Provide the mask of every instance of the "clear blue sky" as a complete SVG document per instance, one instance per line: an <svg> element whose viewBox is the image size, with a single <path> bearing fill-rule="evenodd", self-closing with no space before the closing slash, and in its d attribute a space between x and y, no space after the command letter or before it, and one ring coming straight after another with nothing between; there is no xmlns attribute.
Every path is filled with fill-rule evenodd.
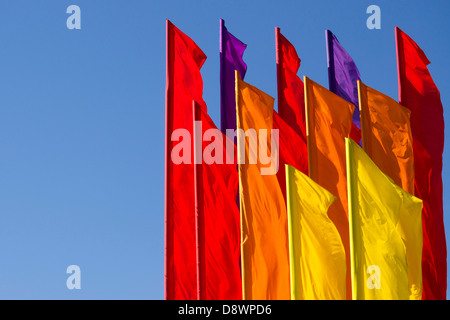
<svg viewBox="0 0 450 320"><path fill-rule="evenodd" d="M276 98L276 82L274 28L278 26L283 34L295 45L302 60L299 76L305 75L328 87L324 30L331 29L356 62L364 83L394 98L398 99L394 30L396 24L415 39L431 61L430 70L441 94L447 124L450 102L449 32L449 2L416 0L376 1L355 0L279 1L206 0L202 1L76 0L16 1L2 1L0 11L0 299L163 299L164 194L165 18L169 19L196 42L209 57L202 70L204 82L204 97L213 120L219 125L219 18L225 19L227 29L248 45L244 58L248 65L246 80ZM381 7L381 30L366 29L366 9L371 3ZM449 175L448 156L450 139L447 134L444 156L444 213L449 213ZM81 30L68 30L66 8L73 3L81 8ZM81 268L81 290L68 290L66 268L73 263ZM450 218L445 216L447 234L450 229Z"/></svg>

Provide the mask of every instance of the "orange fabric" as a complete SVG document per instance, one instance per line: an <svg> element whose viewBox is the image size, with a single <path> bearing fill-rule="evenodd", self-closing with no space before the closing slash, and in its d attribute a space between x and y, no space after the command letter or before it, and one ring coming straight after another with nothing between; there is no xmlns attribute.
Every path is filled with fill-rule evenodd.
<svg viewBox="0 0 450 320"><path fill-rule="evenodd" d="M337 199L329 208L328 215L338 229L343 244L346 252L346 263L350 266L349 235L347 192L346 169L345 138L350 136L352 121L352 117L355 106L320 85L305 77L305 90L306 98L308 147L309 169L310 177L320 185L337 197ZM347 299L351 299L351 290L349 289L351 284L350 271L350 267L347 270Z"/></svg>
<svg viewBox="0 0 450 320"><path fill-rule="evenodd" d="M363 147L365 151L376 165L399 186L409 193L414 195L414 169L413 146L410 122L410 111L406 108L402 106L393 99L359 82L359 88L361 123L363 138Z"/></svg>
<svg viewBox="0 0 450 320"><path fill-rule="evenodd" d="M238 159L239 165L241 224L241 261L243 288L243 300L290 299L289 256L286 205L276 175L261 175L261 169L268 166L261 165L259 155L256 164L249 164L249 138L242 139L238 133L238 150L245 142L245 164L239 153ZM273 107L274 99L263 92L241 80L236 76L237 86L237 128L246 131L254 128L258 134L259 129L267 129L269 138L273 123ZM267 150L270 155L271 144L276 142L267 139Z"/></svg>

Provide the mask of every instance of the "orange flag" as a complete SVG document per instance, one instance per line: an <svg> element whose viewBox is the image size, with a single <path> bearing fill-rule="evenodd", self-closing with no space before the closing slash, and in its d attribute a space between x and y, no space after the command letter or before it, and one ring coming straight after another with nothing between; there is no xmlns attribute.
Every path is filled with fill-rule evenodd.
<svg viewBox="0 0 450 320"><path fill-rule="evenodd" d="M349 231L348 218L345 143L345 138L350 136L352 124L352 117L355 106L306 77L304 81L305 87L305 97L309 168L310 177L320 185L338 198L329 208L328 215L337 228L346 252L347 265L350 265ZM351 287L350 268L347 268L347 289L346 293L347 299L351 299Z"/></svg>
<svg viewBox="0 0 450 320"><path fill-rule="evenodd" d="M411 111L391 98L373 89L358 81L358 87L362 137L364 150L383 173L392 179L397 185L410 194L414 194L414 168L413 145L410 117ZM420 299L422 295L422 273L421 266L422 240L422 229L420 229L420 237L415 233L408 237L408 233L404 232L407 241L406 252L410 284L414 284L411 294L412 299ZM400 227L404 225L400 218ZM409 223L412 220L408 216ZM407 230L409 228L400 228Z"/></svg>
<svg viewBox="0 0 450 320"><path fill-rule="evenodd" d="M236 71L236 102L237 116L240 207L241 211L241 257L243 300L290 299L289 255L286 205L276 175L276 170L268 170L265 159L261 157L264 153L272 159L270 165L272 169L277 157L277 141L272 136L274 99L263 92L241 80ZM262 135L266 129L267 139Z"/></svg>
<svg viewBox="0 0 450 320"><path fill-rule="evenodd" d="M414 165L412 136L410 122L410 111L391 98L365 85L360 81L358 81L358 87L360 106L362 136L363 142L363 147L365 151L377 166L399 186L410 194L414 194Z"/></svg>

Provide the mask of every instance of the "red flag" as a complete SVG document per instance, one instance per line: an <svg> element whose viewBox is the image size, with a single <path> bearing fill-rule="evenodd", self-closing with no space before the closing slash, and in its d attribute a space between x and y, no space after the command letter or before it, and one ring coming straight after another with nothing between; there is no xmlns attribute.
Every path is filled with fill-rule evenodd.
<svg viewBox="0 0 450 320"><path fill-rule="evenodd" d="M300 66L301 61L297 54L295 47L280 33L280 29L276 27L276 52L277 74L278 100L278 114L290 127L294 129L301 138L306 142L305 108L304 105L304 88L303 81L297 76L297 72Z"/></svg>
<svg viewBox="0 0 450 320"><path fill-rule="evenodd" d="M198 298L204 300L242 300L242 285L240 269L240 216L236 201L239 179L236 164L237 153L235 144L222 133L203 109L197 106L195 110L195 131L194 140L195 150L197 218L198 275ZM227 151L227 144L232 149ZM201 128L198 128L200 120ZM198 146L203 146L199 150Z"/></svg>
<svg viewBox="0 0 450 320"><path fill-rule="evenodd" d="M276 111L273 111L273 128L279 130L279 169L277 173L277 177L284 197L286 201L286 185L285 164L289 164L308 176L308 160L307 145L305 141L282 119Z"/></svg>
<svg viewBox="0 0 450 320"><path fill-rule="evenodd" d="M202 51L193 41L173 25L170 21L166 20L166 60L166 137L165 204L165 299L197 299L196 270L195 224L194 181L194 169L192 155L184 154L185 149L181 155L188 160L176 165L172 160L173 147L188 142L171 136L176 129L185 129L193 137L193 125L192 100L197 101L206 111L206 106L202 98L203 84L200 69L206 59L206 55ZM191 137L188 145L193 145Z"/></svg>
<svg viewBox="0 0 450 320"><path fill-rule="evenodd" d="M308 160L306 138L305 107L304 92L304 85L302 80L297 76L297 72L300 66L301 61L294 46L282 35L279 28L275 28L276 48L277 77L278 97L278 114L274 110L273 121L274 129L279 129L279 147L280 163L277 175L285 200L286 200L285 164L291 165L302 172L308 175Z"/></svg>
<svg viewBox="0 0 450 320"><path fill-rule="evenodd" d="M443 215L442 155L444 144L444 126L443 109L439 92L426 65L430 63L425 54L417 44L405 33L396 27L397 56L399 88L399 102L411 110L411 127L413 139L413 147L415 163L415 193L424 201L423 216L423 230L424 234L422 268L423 272L423 299L446 299L447 279L447 254Z"/></svg>

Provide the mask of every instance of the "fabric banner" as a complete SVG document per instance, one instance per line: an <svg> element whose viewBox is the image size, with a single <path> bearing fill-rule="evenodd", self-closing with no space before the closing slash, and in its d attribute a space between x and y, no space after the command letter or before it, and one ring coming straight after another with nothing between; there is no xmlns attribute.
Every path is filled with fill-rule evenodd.
<svg viewBox="0 0 450 320"><path fill-rule="evenodd" d="M273 127L273 109L274 99L265 93L241 80L236 71L236 99L238 138L239 185L241 217L241 262L244 300L285 300L290 298L288 239L286 206L281 189L275 174L261 174L266 165L261 157L261 152L256 152L255 139L259 148L264 147L270 157L274 156L273 151L278 152L277 148L272 148L273 140L270 133ZM265 142L261 135L262 130L266 130L266 136L270 137ZM245 155L240 151L245 150ZM256 161L251 160L256 157Z"/></svg>
<svg viewBox="0 0 450 320"><path fill-rule="evenodd" d="M399 90L399 103L411 110L411 128L412 132L415 167L415 195L424 200L423 223L424 233L423 256L423 280L424 286L423 299L446 299L447 283L447 251L443 215L442 157L444 145L444 124L443 109L440 97L440 93L433 80L427 66L430 63L425 54L417 44L405 33L396 27L396 35Z"/></svg>
<svg viewBox="0 0 450 320"><path fill-rule="evenodd" d="M326 30L325 33L326 37L329 84L329 90L356 106L353 116L353 121L351 135L352 139L359 143L361 136L361 131L360 118L358 104L357 80L361 80L359 71L355 63L351 57L339 42L335 35L330 30Z"/></svg>
<svg viewBox="0 0 450 320"><path fill-rule="evenodd" d="M196 44L169 21L167 19L166 24L167 47L166 66L167 70L166 89L166 112L165 189L165 299L197 299L196 259L195 234L194 169L192 155L180 163L175 164L172 160L175 146L184 142L172 134L178 129L183 129L190 133L191 140L189 145L192 145L193 127L192 123L193 115L192 100L196 101L200 106L206 110L206 105L202 99L203 83L200 70L207 57Z"/></svg>
<svg viewBox="0 0 450 320"><path fill-rule="evenodd" d="M279 28L276 28L276 51L277 73L278 107L278 115L306 142L306 129L305 118L304 95L304 85L302 81L297 75L301 60L298 56L295 48L281 33Z"/></svg>
<svg viewBox="0 0 450 320"><path fill-rule="evenodd" d="M346 139L346 148L348 183L348 192L351 252L352 296L354 300L405 300L410 299L419 300L422 296L421 259L422 253L422 200L415 197L393 183L391 179L381 171L364 151L352 139Z"/></svg>
<svg viewBox="0 0 450 320"><path fill-rule="evenodd" d="M226 135L226 129L236 129L236 113L235 90L235 70L238 70L241 79L244 79L247 67L243 59L243 55L247 45L242 42L230 33L225 26L225 22L221 18L220 23L220 75L221 119L221 131Z"/></svg>
<svg viewBox="0 0 450 320"><path fill-rule="evenodd" d="M355 106L323 87L306 77L304 78L305 88L305 96L307 123L309 170L309 176L316 182L338 198L330 207L328 214L330 218L336 226L339 232L343 244L346 251L346 256L347 266L350 262L349 245L348 217L347 190L345 152L345 138L350 136L352 121L352 116ZM350 274L348 270L347 275L347 286L350 287ZM347 289L347 298L351 299L351 292Z"/></svg>
<svg viewBox="0 0 450 320"><path fill-rule="evenodd" d="M289 164L304 173L308 175L308 163L307 146L306 141L299 136L279 115L275 110L273 113L273 128L279 130L279 169L277 175L280 187L282 191L285 200L286 202L286 181L285 164Z"/></svg>
<svg viewBox="0 0 450 320"><path fill-rule="evenodd" d="M327 212L329 207L336 198L306 175L291 166L286 165L288 227L289 233L290 269L291 281L291 300L339 300L346 299L346 264L345 251L338 232L334 224L328 217Z"/></svg>
<svg viewBox="0 0 450 320"><path fill-rule="evenodd" d="M358 80L358 87L360 99L360 106L362 137L364 151L368 154L375 164L399 186L409 193L414 195L414 168L413 143L410 122L410 111L391 98L367 86Z"/></svg>
<svg viewBox="0 0 450 320"><path fill-rule="evenodd" d="M210 117L201 107L196 106L194 124L195 131L194 138L195 154L200 155L200 159L195 161L196 171L197 229L197 258L199 265L197 272L199 299L216 300L242 300L242 286L240 270L240 218L236 200L238 185L238 173L236 169L236 147L228 138L219 131ZM232 153L227 152L227 143L233 145Z"/></svg>

